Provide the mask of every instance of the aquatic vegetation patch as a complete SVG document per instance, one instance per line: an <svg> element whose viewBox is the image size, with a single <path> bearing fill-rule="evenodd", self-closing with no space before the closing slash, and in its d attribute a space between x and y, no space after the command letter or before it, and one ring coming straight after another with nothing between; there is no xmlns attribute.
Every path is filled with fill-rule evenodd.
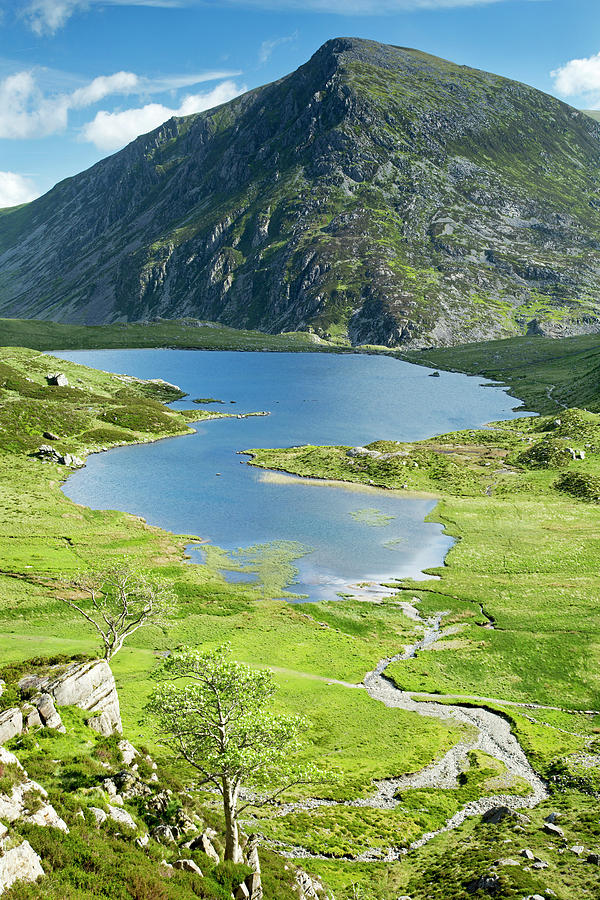
<svg viewBox="0 0 600 900"><path fill-rule="evenodd" d="M372 527L384 527L390 524L396 517L392 515L383 513L382 511L374 507L353 510L348 514L357 522Z"/></svg>

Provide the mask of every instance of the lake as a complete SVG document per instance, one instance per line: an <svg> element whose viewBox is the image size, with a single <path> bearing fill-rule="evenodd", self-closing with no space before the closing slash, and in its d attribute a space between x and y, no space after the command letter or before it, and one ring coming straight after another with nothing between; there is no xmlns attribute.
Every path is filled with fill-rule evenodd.
<svg viewBox="0 0 600 900"><path fill-rule="evenodd" d="M515 402L501 388L482 385L480 378L442 372L439 378L430 377L432 370L382 356L291 353L162 350L66 351L55 355L104 370L147 378L161 378L178 385L191 396L173 405L190 409L192 397L214 398L225 402L199 408L238 413L263 410L271 412L267 417L214 420L197 424L195 434L143 445L129 446L90 456L85 468L72 473L63 490L73 501L98 509L118 509L137 514L153 524L177 533L195 535L230 553L221 566L229 581L253 582L275 558L292 562L296 572L289 590L306 600L336 599L340 593L377 592L380 581L420 576L423 569L441 564L452 542L440 525L423 521L436 502L370 488L317 482L251 468L237 452L254 447L281 447L302 444L363 445L377 439L413 440L516 415L511 409ZM203 561L203 549L191 549L193 561Z"/></svg>

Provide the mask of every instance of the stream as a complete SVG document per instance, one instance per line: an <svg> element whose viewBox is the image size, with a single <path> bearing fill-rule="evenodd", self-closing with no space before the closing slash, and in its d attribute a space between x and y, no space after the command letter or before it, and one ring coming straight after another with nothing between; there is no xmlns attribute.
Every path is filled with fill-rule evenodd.
<svg viewBox="0 0 600 900"><path fill-rule="evenodd" d="M424 834L405 848L390 848L385 852L374 850L344 859L390 861L399 859L409 851L419 848L441 833L455 829L469 817L481 815L495 807L504 806L514 810L534 807L548 796L544 783L531 766L517 740L511 732L509 722L500 715L482 707L470 707L436 702L437 695L420 693L421 700L415 700L412 695L399 689L385 673L391 663L410 659L453 631L440 627L445 613L441 612L425 620L412 604L403 604L409 617L424 624L423 636L394 657L382 659L373 670L366 674L361 685L372 699L387 706L467 726L475 731L475 737L458 742L439 759L416 773L375 781L376 790L370 797L340 802L331 800L311 799L302 802L283 804L277 808L277 815L282 816L297 810L341 806L393 809L402 803L395 795L402 790L427 788L450 789L458 787L458 777L466 767L468 752L479 749L505 764L507 777L519 777L529 784L531 791L527 796L512 794L496 794L468 802L439 828ZM330 857L311 853L304 848L271 841L280 853L291 858L309 858L326 859Z"/></svg>

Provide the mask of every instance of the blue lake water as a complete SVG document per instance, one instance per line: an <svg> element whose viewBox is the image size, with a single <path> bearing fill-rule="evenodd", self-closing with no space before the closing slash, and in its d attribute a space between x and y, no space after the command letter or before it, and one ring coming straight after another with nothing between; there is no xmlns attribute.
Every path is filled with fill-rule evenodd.
<svg viewBox="0 0 600 900"><path fill-rule="evenodd" d="M335 599L340 592L361 594L356 584L419 576L424 568L441 564L452 542L439 525L423 521L436 502L369 488L324 484L248 467L237 451L255 447L282 447L303 444L363 445L377 439L416 440L454 429L477 426L492 420L513 417L514 400L498 387L482 386L480 378L442 372L439 378L430 377L431 370L381 356L163 350L70 351L55 355L105 370L147 378L159 377L181 386L191 396L174 405L190 409L192 397L213 397L226 404L200 408L231 412L270 411L269 417L216 420L198 424L196 434L145 445L123 447L89 457L86 467L70 476L64 492L76 502L95 508L126 510L172 532L196 535L228 551L276 541L298 542L305 552L294 563L299 573L290 590L313 599ZM237 582L245 577L236 573L228 576Z"/></svg>

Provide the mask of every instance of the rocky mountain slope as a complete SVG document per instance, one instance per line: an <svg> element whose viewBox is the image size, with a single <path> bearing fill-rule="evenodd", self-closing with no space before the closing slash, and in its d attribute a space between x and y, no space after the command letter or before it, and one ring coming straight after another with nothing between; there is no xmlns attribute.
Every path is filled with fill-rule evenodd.
<svg viewBox="0 0 600 900"><path fill-rule="evenodd" d="M450 344L525 333L560 335L600 330L600 125L588 116L528 86L411 50L350 38L330 40L297 72L205 113L172 120L25 207L0 212L0 315L83 323L100 323L190 316L271 332L310 329L359 343L418 346Z"/></svg>

